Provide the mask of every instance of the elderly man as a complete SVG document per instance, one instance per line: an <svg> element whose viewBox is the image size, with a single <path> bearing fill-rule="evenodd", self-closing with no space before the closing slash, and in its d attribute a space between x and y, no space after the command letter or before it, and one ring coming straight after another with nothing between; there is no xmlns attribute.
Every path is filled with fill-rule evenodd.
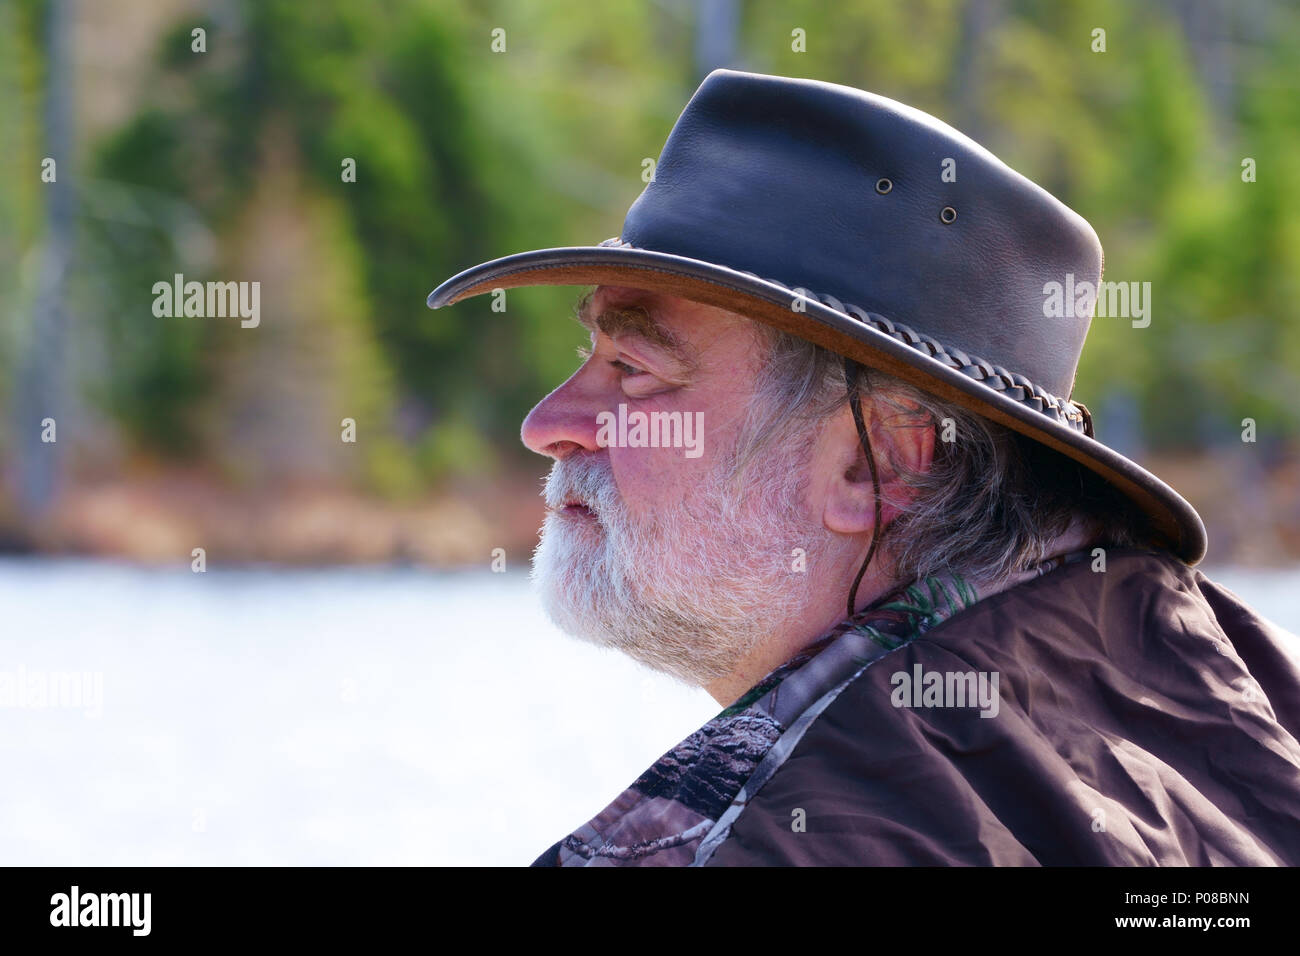
<svg viewBox="0 0 1300 956"><path fill-rule="evenodd" d="M1300 661L1296 641L1193 568L1205 552L1204 528L1192 507L1157 477L1095 440L1087 408L1069 399L1101 272L1101 247L1088 223L958 132L904 105L834 84L717 70L706 79L672 129L652 181L629 211L621 237L596 246L540 250L482 264L447 281L429 296L434 308L492 289L539 284L593 285L577 306L592 343L579 370L530 412L521 435L529 448L553 459L534 574L549 613L564 630L707 690L725 709L662 758L596 817L540 855L536 865L969 864L1300 864ZM1069 309L1047 307L1059 289L1073 290Z"/></svg>

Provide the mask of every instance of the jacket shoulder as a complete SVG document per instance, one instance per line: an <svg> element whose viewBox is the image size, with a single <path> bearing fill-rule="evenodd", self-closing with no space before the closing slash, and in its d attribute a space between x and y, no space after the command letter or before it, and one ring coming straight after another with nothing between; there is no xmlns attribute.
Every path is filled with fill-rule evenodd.
<svg viewBox="0 0 1300 956"><path fill-rule="evenodd" d="M1079 865L1300 863L1300 744L1283 723L1300 681L1266 622L1170 554L1117 549L1107 554L1104 572L1086 562L1074 563L985 599L866 667L822 713L734 823L710 865ZM1252 669L1281 661L1277 678L1256 682ZM1275 712L1274 694L1287 705Z"/></svg>

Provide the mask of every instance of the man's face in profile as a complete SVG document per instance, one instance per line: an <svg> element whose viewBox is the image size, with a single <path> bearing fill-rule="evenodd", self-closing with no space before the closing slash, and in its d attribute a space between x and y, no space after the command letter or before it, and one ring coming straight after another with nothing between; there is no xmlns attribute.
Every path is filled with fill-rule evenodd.
<svg viewBox="0 0 1300 956"><path fill-rule="evenodd" d="M592 347L579 371L531 410L521 433L527 447L555 459L545 490L547 514L532 568L548 613L563 630L592 643L613 648L691 684L703 685L730 672L761 640L796 620L807 599L809 574L791 569L794 548L813 555L832 536L814 516L817 502L809 481L809 457L815 443L811 431L771 444L757 460L733 477L747 437L743 433L766 351L755 323L733 313L666 295L602 285L586 303L581 317L592 333ZM697 458L681 447L601 447L600 415L617 415L621 403L630 413L674 412L702 424Z"/></svg>

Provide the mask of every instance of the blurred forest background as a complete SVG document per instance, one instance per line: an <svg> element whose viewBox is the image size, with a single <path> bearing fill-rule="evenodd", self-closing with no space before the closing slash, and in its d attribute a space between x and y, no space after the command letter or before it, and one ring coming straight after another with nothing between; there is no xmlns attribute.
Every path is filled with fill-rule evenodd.
<svg viewBox="0 0 1300 956"><path fill-rule="evenodd" d="M1059 2L1055 0L666 0L611 3L435 0L0 0L0 550L111 555L188 562L193 546L228 561L484 563L498 545L523 557L540 522L539 480L548 467L518 443L522 415L575 368L574 289L511 290L504 315L485 296L433 313L424 298L442 279L486 259L543 246L593 244L616 234L673 122L704 74L718 66L822 79L868 89L929 111L973 136L1085 216L1103 239L1108 280L1152 282L1152 325L1135 331L1126 319L1095 319L1074 395L1095 411L1098 437L1153 469L1191 500L1208 522L1212 562L1279 563L1300 560L1300 15L1287 0ZM179 272L188 280L260 281L261 326L244 330L235 318L156 318L151 287ZM357 442L341 442L341 419L356 420ZM56 159L57 181L42 181L44 158ZM1242 442L1243 418L1255 421L1257 441ZM56 420L57 442L42 441L45 418ZM356 160L355 183L340 175L344 159Z"/></svg>

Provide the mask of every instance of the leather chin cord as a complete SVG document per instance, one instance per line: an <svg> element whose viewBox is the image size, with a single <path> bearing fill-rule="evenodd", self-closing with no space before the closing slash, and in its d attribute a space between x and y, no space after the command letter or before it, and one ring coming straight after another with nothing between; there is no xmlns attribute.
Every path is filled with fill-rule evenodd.
<svg viewBox="0 0 1300 956"><path fill-rule="evenodd" d="M856 614L856 595L862 579L877 549L882 517L880 482L874 457L861 410L860 395L855 387L857 378L863 369L858 363L846 357L844 361L845 381L852 412L860 443L870 470L873 486L875 515L870 545L863 563L854 580L847 598L847 612L850 619Z"/></svg>

